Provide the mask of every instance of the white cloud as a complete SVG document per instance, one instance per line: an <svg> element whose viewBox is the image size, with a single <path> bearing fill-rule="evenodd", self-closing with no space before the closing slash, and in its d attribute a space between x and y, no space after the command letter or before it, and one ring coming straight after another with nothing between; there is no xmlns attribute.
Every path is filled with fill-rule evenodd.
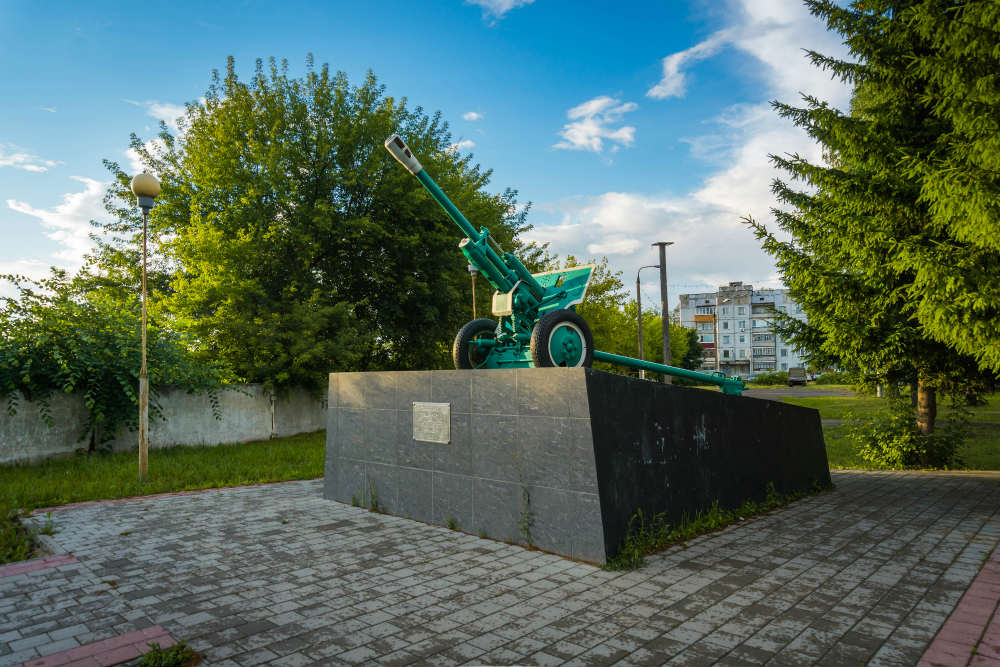
<svg viewBox="0 0 1000 667"><path fill-rule="evenodd" d="M468 150L476 146L475 141L467 140L461 140L448 146L447 150L454 152L458 152Z"/></svg>
<svg viewBox="0 0 1000 667"><path fill-rule="evenodd" d="M483 114L478 112L470 111L463 114L462 118L467 121L477 121L483 119Z"/></svg>
<svg viewBox="0 0 1000 667"><path fill-rule="evenodd" d="M103 197L107 184L90 178L72 176L73 179L86 185L82 191L64 194L62 203L51 208L44 209L36 208L26 202L10 199L5 202L9 209L39 219L46 235L63 247L53 254L51 263L74 271L83 265L83 255L95 246L90 236L93 229L89 221L104 216ZM37 260L19 260L30 262Z"/></svg>
<svg viewBox="0 0 1000 667"><path fill-rule="evenodd" d="M39 107L39 109L50 113L56 113L57 111L55 107Z"/></svg>
<svg viewBox="0 0 1000 667"><path fill-rule="evenodd" d="M0 167L11 167L31 172L45 172L51 167L63 164L63 162L43 159L37 156L11 145L0 144Z"/></svg>
<svg viewBox="0 0 1000 667"><path fill-rule="evenodd" d="M123 98L123 101L129 104L143 108L146 110L147 115L156 119L164 121L167 125L175 134L179 132L177 119L186 115L186 106L152 100L148 101L139 101Z"/></svg>
<svg viewBox="0 0 1000 667"><path fill-rule="evenodd" d="M484 19L492 17L491 22L493 23L502 18L504 14L514 9L532 4L535 0L466 0L466 4L482 7Z"/></svg>
<svg viewBox="0 0 1000 667"><path fill-rule="evenodd" d="M748 214L766 223L774 223L769 209L777 204L769 188L777 173L769 162L768 154L797 153L814 162L822 161L821 149L801 130L778 116L769 106L772 98L798 105L801 93L811 94L839 108L848 108L850 88L811 65L802 48L811 48L835 57L849 58L838 36L831 33L796 0L732 0L727 7L727 23L701 43L664 59L663 79L646 94L661 99L682 96L690 82L684 80L685 68L727 48L748 57L746 68L759 92L758 97L719 110L716 117L709 119L706 134L682 139L691 146L691 159L715 166L714 170L693 190L675 195L615 192L536 205L536 227L528 236L541 242L550 241L554 252L582 257L607 256L612 270L621 270L624 284L632 291L638 266L657 263L656 250L649 245L657 239L676 242L668 251L668 281L672 306L680 293L707 291L737 279L760 286L781 286L772 258L763 252L753 234L739 219ZM644 272L643 301L659 302L655 271Z"/></svg>
<svg viewBox="0 0 1000 667"><path fill-rule="evenodd" d="M635 275L640 266L658 263L657 250L650 245L656 241L673 241L677 244L668 249L668 286L672 304L676 304L678 294L713 289L734 279L752 282L757 286L778 286L778 282L772 262L732 210L696 193L677 197L618 192L609 192L593 197L575 198L538 206L539 212L556 218L560 222L539 225L525 236L530 240L551 243L552 250L563 256L570 253L580 259L607 256L611 269L622 271L622 279L627 289L634 290ZM658 302L658 278L651 272L644 275L644 296L648 303Z"/></svg>
<svg viewBox="0 0 1000 667"><path fill-rule="evenodd" d="M662 61L662 77L660 82L645 94L649 97L660 99L675 97L682 97L685 92L685 73L681 68L711 56L718 52L732 38L732 30L720 30L705 40L689 48L667 56Z"/></svg>
<svg viewBox="0 0 1000 667"><path fill-rule="evenodd" d="M607 96L599 96L568 110L567 117L571 122L564 125L560 135L563 140L555 144L554 148L591 151L599 153L603 151L605 139L612 143L611 152L615 151L622 146L628 147L634 142L635 128L631 126L612 127L620 122L624 114L635 110L638 106L632 102L621 103L621 101Z"/></svg>

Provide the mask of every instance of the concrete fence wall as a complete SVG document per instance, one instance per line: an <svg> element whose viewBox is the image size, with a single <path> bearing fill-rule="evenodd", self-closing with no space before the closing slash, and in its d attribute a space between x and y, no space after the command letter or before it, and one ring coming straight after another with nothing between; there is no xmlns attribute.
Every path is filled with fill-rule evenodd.
<svg viewBox="0 0 1000 667"><path fill-rule="evenodd" d="M220 420L214 417L208 395L190 394L182 390L166 390L159 395L158 402L167 421L150 420L149 446L155 448L176 445L217 445L261 440L320 430L326 426L326 399L315 399L305 390L296 390L282 397L273 397L259 385L242 385L218 391ZM53 394L50 401L53 426L49 428L39 411L39 405L25 400L19 394L17 412L12 416L7 413L6 405L0 407L0 463L28 462L70 453L88 444L78 440L87 418L82 396L75 394ZM123 429L111 444L116 449L127 449L138 446L137 433Z"/></svg>

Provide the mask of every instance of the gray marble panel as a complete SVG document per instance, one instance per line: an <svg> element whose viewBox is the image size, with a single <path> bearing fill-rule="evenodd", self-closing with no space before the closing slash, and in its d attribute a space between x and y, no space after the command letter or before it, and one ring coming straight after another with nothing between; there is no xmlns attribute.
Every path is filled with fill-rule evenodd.
<svg viewBox="0 0 1000 667"><path fill-rule="evenodd" d="M470 394L471 378L475 371L467 370L463 371L431 371L431 402L447 402L452 404L452 413L470 413Z"/></svg>
<svg viewBox="0 0 1000 667"><path fill-rule="evenodd" d="M452 518L457 522L459 531L474 533L474 512L473 508L474 490L474 479L468 476L434 472L433 477L433 524L448 525L448 519Z"/></svg>
<svg viewBox="0 0 1000 667"><path fill-rule="evenodd" d="M487 415L474 413L470 416L471 430L471 470L477 476L497 480L513 482L519 481L517 433L517 417L513 415Z"/></svg>
<svg viewBox="0 0 1000 667"><path fill-rule="evenodd" d="M533 522L531 529L531 536L535 546L544 550L564 554L571 554L577 511L574 503L579 493L546 487L528 486L528 490Z"/></svg>
<svg viewBox="0 0 1000 667"><path fill-rule="evenodd" d="M365 431L364 442L364 455L360 458L377 463L396 464L397 411L393 409L379 409L369 408L364 411L364 427Z"/></svg>
<svg viewBox="0 0 1000 667"><path fill-rule="evenodd" d="M570 419L568 425L566 454L569 462L569 474L567 488L573 490L594 493L598 493L598 480L596 466L595 451L590 419Z"/></svg>
<svg viewBox="0 0 1000 667"><path fill-rule="evenodd" d="M516 373L514 369L498 369L494 370L474 371L471 375L471 412L475 413L513 415L512 398L516 396Z"/></svg>
<svg viewBox="0 0 1000 667"><path fill-rule="evenodd" d="M432 471L409 468L397 468L397 495L398 509L394 514L426 522L432 522Z"/></svg>
<svg viewBox="0 0 1000 667"><path fill-rule="evenodd" d="M339 421L340 415L338 407L328 407L327 411L326 428L326 459L339 457L340 453Z"/></svg>
<svg viewBox="0 0 1000 667"><path fill-rule="evenodd" d="M410 408L397 410L396 443L396 459L399 466L427 469L432 469L434 464L434 446L429 443L415 441L412 437L412 412Z"/></svg>
<svg viewBox="0 0 1000 667"><path fill-rule="evenodd" d="M475 527L477 533L493 539L523 543L518 521L522 514L522 496L520 484L476 478L474 486Z"/></svg>
<svg viewBox="0 0 1000 667"><path fill-rule="evenodd" d="M382 409L396 409L396 377L400 374L393 372L374 372L365 374L367 378L365 385L365 406L369 408Z"/></svg>
<svg viewBox="0 0 1000 667"><path fill-rule="evenodd" d="M430 391L432 371L413 371L411 372L395 372L396 384L396 406L398 410L411 410L413 401L431 401L431 391Z"/></svg>
<svg viewBox="0 0 1000 667"><path fill-rule="evenodd" d="M400 505L398 501L399 468L394 465L386 465L374 463L365 463L365 469L367 482L365 500L365 505L371 509L376 509L376 502L379 510L394 514L398 513Z"/></svg>
<svg viewBox="0 0 1000 667"><path fill-rule="evenodd" d="M362 505L367 483L366 480L364 462L342 458L338 462L336 474L337 480L332 499L345 503L352 503L352 499Z"/></svg>
<svg viewBox="0 0 1000 667"><path fill-rule="evenodd" d="M328 392L328 407L339 407L339 379L342 374L336 373L329 373Z"/></svg>
<svg viewBox="0 0 1000 667"><path fill-rule="evenodd" d="M419 443L431 448L434 456L434 471L456 474L472 474L472 446L470 432L470 414L457 412L453 409L451 413L451 444Z"/></svg>
<svg viewBox="0 0 1000 667"><path fill-rule="evenodd" d="M584 374L586 369L577 368L516 369L517 401L517 409L519 415L536 415L558 417L572 417L585 418L589 417L589 405Z"/></svg>
<svg viewBox="0 0 1000 667"><path fill-rule="evenodd" d="M339 407L346 407L361 408L365 406L365 395L366 373L339 373L338 402Z"/></svg>
<svg viewBox="0 0 1000 667"><path fill-rule="evenodd" d="M339 426L337 432L341 456L357 460L366 460L368 456L365 434L365 420L367 411L362 408L342 407L338 409L339 415Z"/></svg>
<svg viewBox="0 0 1000 667"><path fill-rule="evenodd" d="M575 501L577 514L576 521L576 529L572 536L572 549L567 555L580 560L595 563L604 563L607 557L603 515L599 494L593 493L577 493Z"/></svg>
<svg viewBox="0 0 1000 667"><path fill-rule="evenodd" d="M570 467L569 452L575 449L570 441L572 434L571 422L576 421L565 417L529 416L522 415L518 417L517 441L521 454L523 482L529 486L540 485L559 488L567 488L569 484L569 473Z"/></svg>

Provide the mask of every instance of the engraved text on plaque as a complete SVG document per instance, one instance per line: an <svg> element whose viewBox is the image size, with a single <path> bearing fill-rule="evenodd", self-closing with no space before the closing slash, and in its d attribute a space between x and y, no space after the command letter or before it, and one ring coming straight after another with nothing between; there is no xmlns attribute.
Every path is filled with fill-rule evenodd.
<svg viewBox="0 0 1000 667"><path fill-rule="evenodd" d="M445 444L450 444L450 403L413 402L413 413L412 420L413 440Z"/></svg>

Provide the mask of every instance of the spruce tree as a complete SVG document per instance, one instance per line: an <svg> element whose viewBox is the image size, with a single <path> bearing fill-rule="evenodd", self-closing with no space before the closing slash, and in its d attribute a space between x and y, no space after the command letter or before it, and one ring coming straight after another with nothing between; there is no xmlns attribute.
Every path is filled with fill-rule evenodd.
<svg viewBox="0 0 1000 667"><path fill-rule="evenodd" d="M746 219L776 261L790 290L809 316L808 324L785 318L785 327L795 343L811 352L812 362L851 368L870 380L882 382L916 381L918 385L917 427L925 434L933 431L937 390L964 395L981 387L984 370L994 374L1000 369L996 316L1000 292L995 293L1000 254L952 225L935 219L943 205L930 201L932 169L948 163L944 152L954 125L932 95L934 84L922 66L938 57L934 39L944 39L927 25L959 15L943 9L956 3L858 1L845 8L824 0L806 1L811 11L844 37L854 61L848 62L809 51L813 63L854 86L850 110L844 113L808 95L802 108L775 101L775 110L802 128L824 147L825 164L813 164L799 156L771 156L772 162L805 188L777 179L772 188L787 210L773 210L778 226L791 236L791 242L778 239L756 220ZM964 336L976 336L979 349L955 341ZM963 318L953 314L965 306ZM976 283L994 282L985 289Z"/></svg>

